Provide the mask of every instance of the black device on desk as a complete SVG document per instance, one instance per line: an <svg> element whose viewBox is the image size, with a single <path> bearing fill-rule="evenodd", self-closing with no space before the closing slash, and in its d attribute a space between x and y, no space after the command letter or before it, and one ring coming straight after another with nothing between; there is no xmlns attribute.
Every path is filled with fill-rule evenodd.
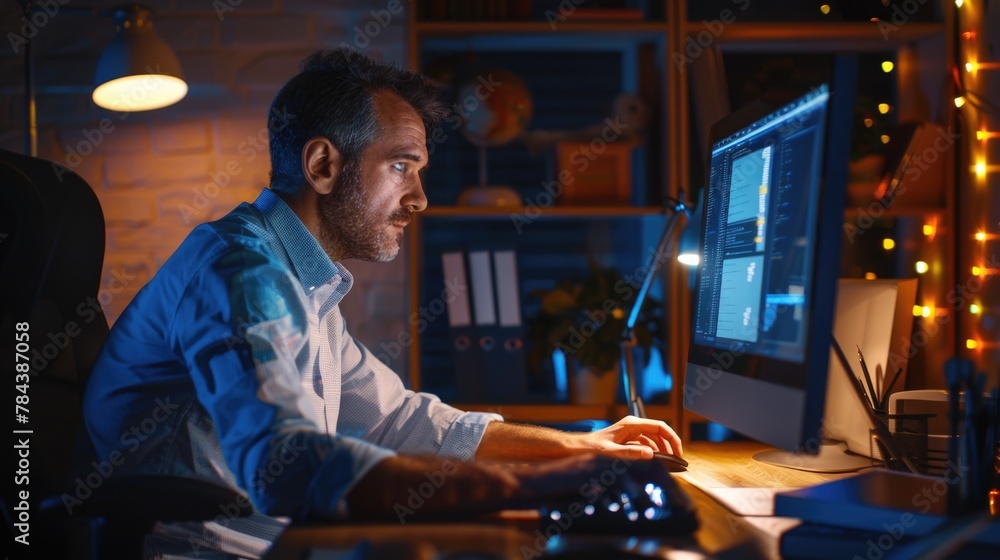
<svg viewBox="0 0 1000 560"><path fill-rule="evenodd" d="M633 535L665 536L688 535L697 529L698 523L692 501L672 477L666 461L654 459L647 461L627 461L619 459L613 462L610 467L595 475L576 499L543 503L540 509L543 534L558 529L558 534L578 535L607 533Z"/></svg>

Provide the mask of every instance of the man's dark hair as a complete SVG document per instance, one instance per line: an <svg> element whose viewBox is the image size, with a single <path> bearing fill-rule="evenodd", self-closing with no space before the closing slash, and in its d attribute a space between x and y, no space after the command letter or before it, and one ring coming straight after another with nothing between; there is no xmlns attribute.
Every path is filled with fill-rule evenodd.
<svg viewBox="0 0 1000 560"><path fill-rule="evenodd" d="M363 151L375 138L379 130L373 97L379 91L389 91L398 94L417 111L429 132L446 114L446 107L439 97L437 87L421 75L386 64L377 62L352 49L344 48L336 50L319 51L304 59L300 66L300 72L281 88L269 108L267 123L272 170L269 186L278 193L295 194L305 182L301 161L302 150L307 140L319 136L327 138L339 151L346 165L357 161Z"/></svg>

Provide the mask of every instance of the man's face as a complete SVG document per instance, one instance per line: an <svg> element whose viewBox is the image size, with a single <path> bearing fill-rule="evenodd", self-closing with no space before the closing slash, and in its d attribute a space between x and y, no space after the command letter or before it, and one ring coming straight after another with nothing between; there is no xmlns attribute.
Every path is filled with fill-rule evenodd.
<svg viewBox="0 0 1000 560"><path fill-rule="evenodd" d="M320 200L320 241L325 251L335 260L353 258L371 261L390 261L398 254L404 228L410 221L414 212L422 211L427 205L419 173L428 163L424 125L418 113L398 95L387 92L375 93L376 115L380 128L376 138L363 152L360 158L344 165L332 192Z"/></svg>

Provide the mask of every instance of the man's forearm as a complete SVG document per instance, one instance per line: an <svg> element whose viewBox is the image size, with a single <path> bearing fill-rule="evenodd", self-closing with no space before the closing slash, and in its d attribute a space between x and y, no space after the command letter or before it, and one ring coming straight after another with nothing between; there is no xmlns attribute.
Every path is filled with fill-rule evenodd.
<svg viewBox="0 0 1000 560"><path fill-rule="evenodd" d="M476 460L529 461L554 459L582 453L593 453L631 459L651 459L655 451L682 455L682 445L679 437L666 423L656 420L628 416L611 425L595 432L564 432L544 427L497 422L488 424L476 452Z"/></svg>
<svg viewBox="0 0 1000 560"><path fill-rule="evenodd" d="M487 460L515 461L524 460L546 460L564 457L587 450L580 440L579 435L544 427L503 422L491 422L487 427L476 452L476 460Z"/></svg>

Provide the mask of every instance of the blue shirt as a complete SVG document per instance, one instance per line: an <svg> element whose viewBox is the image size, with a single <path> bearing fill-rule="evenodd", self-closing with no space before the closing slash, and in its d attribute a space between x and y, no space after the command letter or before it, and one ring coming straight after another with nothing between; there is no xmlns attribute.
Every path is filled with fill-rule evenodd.
<svg viewBox="0 0 1000 560"><path fill-rule="evenodd" d="M354 281L346 268L332 261L290 208L267 188L253 204L244 203L220 220L198 226L139 293L114 325L96 363L85 393L85 421L99 460L116 459L116 472L169 474L209 478L245 488L260 512L297 518L346 515L345 494L374 464L396 452L471 460L488 422L502 419L494 414L465 413L444 404L435 396L406 390L397 376L348 333L338 305Z"/></svg>

